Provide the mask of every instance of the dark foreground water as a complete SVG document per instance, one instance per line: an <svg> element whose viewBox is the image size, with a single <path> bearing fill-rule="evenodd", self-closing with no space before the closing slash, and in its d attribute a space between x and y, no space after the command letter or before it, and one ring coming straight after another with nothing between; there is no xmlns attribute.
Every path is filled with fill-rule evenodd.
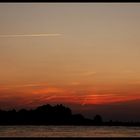
<svg viewBox="0 0 140 140"><path fill-rule="evenodd" d="M107 127L109 126L0 126L0 137L140 137L140 127L129 127L113 126Z"/></svg>

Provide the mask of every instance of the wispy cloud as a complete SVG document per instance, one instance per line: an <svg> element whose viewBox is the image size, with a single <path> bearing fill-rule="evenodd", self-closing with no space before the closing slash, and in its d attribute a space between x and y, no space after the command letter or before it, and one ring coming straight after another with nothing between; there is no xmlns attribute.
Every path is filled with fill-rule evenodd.
<svg viewBox="0 0 140 140"><path fill-rule="evenodd" d="M80 82L73 82L69 85L74 85L75 86L80 85Z"/></svg>
<svg viewBox="0 0 140 140"><path fill-rule="evenodd" d="M79 72L78 75L83 76L93 76L97 74L97 72L95 71L87 71L83 72Z"/></svg>
<svg viewBox="0 0 140 140"><path fill-rule="evenodd" d="M5 35L0 35L1 38L4 38L7 37L5 38L9 37L7 38L12 37L53 37L62 36L62 34L55 33L53 34L19 34Z"/></svg>
<svg viewBox="0 0 140 140"><path fill-rule="evenodd" d="M88 76L94 75L98 73L94 71L90 71L92 72L87 72L83 73L83 75Z"/></svg>

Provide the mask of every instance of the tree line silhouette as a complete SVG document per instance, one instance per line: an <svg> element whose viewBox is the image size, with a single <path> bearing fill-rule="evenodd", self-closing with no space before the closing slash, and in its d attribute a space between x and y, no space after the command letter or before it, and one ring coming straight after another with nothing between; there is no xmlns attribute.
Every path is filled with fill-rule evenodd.
<svg viewBox="0 0 140 140"><path fill-rule="evenodd" d="M61 104L59 105L51 106L50 104L46 104L38 107L35 109L25 110L27 109L22 109L18 111L14 110L16 109L5 111L7 110L0 110L0 125L106 125L110 126L115 125L136 126L140 126L140 123L138 122L119 122L121 121L112 122L114 121L104 122L101 116L100 115L96 115L91 119L86 118L81 114L72 114L72 113L71 109Z"/></svg>

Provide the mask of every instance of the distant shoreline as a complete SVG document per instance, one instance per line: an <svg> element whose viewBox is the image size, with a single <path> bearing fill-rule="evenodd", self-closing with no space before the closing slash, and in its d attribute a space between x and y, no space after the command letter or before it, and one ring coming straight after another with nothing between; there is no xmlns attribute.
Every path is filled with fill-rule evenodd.
<svg viewBox="0 0 140 140"><path fill-rule="evenodd" d="M61 125L55 124L0 124L0 126L95 126L99 127L97 126L101 127L99 126L103 127L101 126L110 127L116 127L114 126L118 127L116 126L121 127L140 127L140 125L86 125L80 124L82 125L67 124L59 124Z"/></svg>
<svg viewBox="0 0 140 140"><path fill-rule="evenodd" d="M26 139L31 140L29 139L38 140L75 140L79 139L86 140L114 140L119 139L123 140L128 139L136 140L140 139L138 136L138 138L130 137L123 137L119 138L115 137L116 138L109 138L111 137L107 138L109 137L102 138L98 137L100 138L84 138L80 137L76 138L66 138L68 137L64 138L60 138L62 137L56 138L51 138L45 137L47 138L42 137L44 138L29 137L25 138L26 137L7 137L9 138L5 137L0 137L0 139L11 140L15 140L15 139L19 140L17 139L21 140L25 140L23 139L28 140Z"/></svg>
<svg viewBox="0 0 140 140"><path fill-rule="evenodd" d="M105 122L99 114L97 114L91 119L86 118L81 114L73 114L70 108L63 106L62 104L53 106L52 106L48 104L47 105L43 105L38 107L35 109L28 110L24 109L17 111L15 109L7 111L1 110L0 111L0 126L4 126L11 125L11 126L16 125L35 125L46 125L44 126L50 125L61 126L65 125L77 126L115 126L136 127L140 127L140 122L128 121L130 122L122 122L118 120L116 121L111 121L113 120L107 121Z"/></svg>
<svg viewBox="0 0 140 140"><path fill-rule="evenodd" d="M79 139L86 140L84 139L91 140L93 139L94 140L98 139L96 140L103 140L108 139L106 140L110 139L109 140L124 139L140 139L140 137L72 137L74 138L68 137L54 137L56 138L52 137L54 138L50 137L26 137L28 138L22 137L0 137L0 139L23 139L21 140L26 139L27 140L28 139L43 140L55 139L53 140L57 139L56 140L60 139L65 140L65 139L69 140L73 139L71 140L75 139Z"/></svg>

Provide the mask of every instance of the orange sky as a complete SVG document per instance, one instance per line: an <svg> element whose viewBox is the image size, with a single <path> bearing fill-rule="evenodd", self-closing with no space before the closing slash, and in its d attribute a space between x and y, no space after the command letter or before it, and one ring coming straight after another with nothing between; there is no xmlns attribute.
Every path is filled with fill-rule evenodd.
<svg viewBox="0 0 140 140"><path fill-rule="evenodd" d="M140 49L140 32L139 28L140 22L140 4L130 3L132 4L119 4L79 3L72 3L68 4L64 3L59 4L55 3L33 4L7 4L1 3L0 6L0 84L0 108L8 108L33 107L41 104L52 103L78 104L84 108L87 105L103 105L138 100L140 99Z"/></svg>

